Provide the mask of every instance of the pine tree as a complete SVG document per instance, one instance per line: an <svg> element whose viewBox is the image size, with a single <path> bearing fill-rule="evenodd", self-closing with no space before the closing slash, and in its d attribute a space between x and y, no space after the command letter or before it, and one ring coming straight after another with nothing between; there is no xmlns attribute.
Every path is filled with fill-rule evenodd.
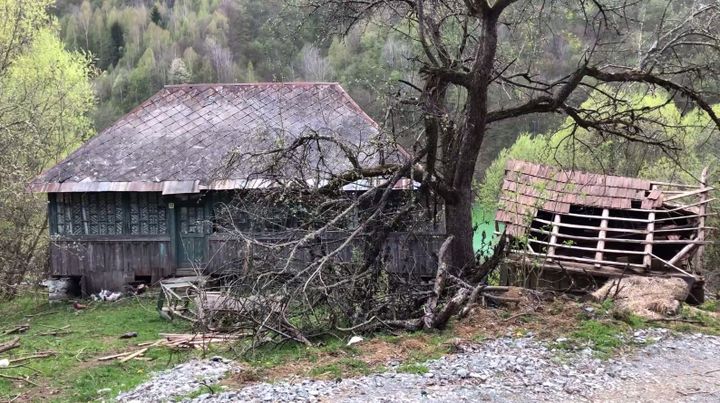
<svg viewBox="0 0 720 403"><path fill-rule="evenodd" d="M110 56L110 62L112 66L116 66L123 54L125 45L124 34L122 27L117 21L112 23L110 30L111 43Z"/></svg>
<svg viewBox="0 0 720 403"><path fill-rule="evenodd" d="M157 5L154 5L151 11L150 17L152 22L156 24L158 26L162 26L162 17L158 8Z"/></svg>

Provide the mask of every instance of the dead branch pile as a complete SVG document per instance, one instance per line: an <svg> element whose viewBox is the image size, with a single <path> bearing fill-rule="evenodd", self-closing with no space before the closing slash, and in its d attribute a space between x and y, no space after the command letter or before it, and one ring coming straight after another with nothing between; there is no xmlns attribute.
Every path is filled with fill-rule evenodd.
<svg viewBox="0 0 720 403"><path fill-rule="evenodd" d="M225 241L221 254L234 263L222 268L211 268L230 287L218 298L199 299L195 305L205 305L202 321L213 329L222 322L233 329L251 334L254 346L291 340L308 345L314 337L326 334L370 332L379 329L443 329L450 320L468 309L484 297L508 291L490 290L486 283L487 275L501 260L505 246L502 241L497 247L495 256L481 265L475 260L458 265L453 249L468 239L442 234L440 197L429 189L431 178L426 177L422 186L413 189L415 170L424 152L406 157L402 163L370 176L358 166L359 157L347 154L352 150L341 147L336 157L347 157L358 170L335 177L333 167L324 165L336 161L324 158L313 164L313 169L329 177L319 188L304 186L305 181L272 185L260 192L243 193L216 205L214 226ZM238 158L255 168L253 176L267 178L283 178L287 172L303 172L309 158L338 143L324 144L324 138L308 135L286 147L257 154L244 154ZM498 304L503 296L495 295Z"/></svg>
<svg viewBox="0 0 720 403"><path fill-rule="evenodd" d="M593 298L599 301L610 299L614 302L616 308L622 312L629 313L648 319L660 319L666 316L672 316L679 313L681 302L686 300L690 291L690 287L686 281L680 278L668 278L633 276L610 280L592 294Z"/></svg>

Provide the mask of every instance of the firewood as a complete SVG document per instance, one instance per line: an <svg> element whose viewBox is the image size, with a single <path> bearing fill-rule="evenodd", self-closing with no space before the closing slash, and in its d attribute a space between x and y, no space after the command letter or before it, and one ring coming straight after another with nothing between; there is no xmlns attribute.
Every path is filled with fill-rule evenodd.
<svg viewBox="0 0 720 403"><path fill-rule="evenodd" d="M125 353L120 353L102 357L98 358L97 357L97 361L105 361L110 360L121 357L126 356L132 353L128 352L123 352Z"/></svg>
<svg viewBox="0 0 720 403"><path fill-rule="evenodd" d="M149 347L145 347L120 359L119 358L119 362L123 363L140 356L146 352L147 352Z"/></svg>

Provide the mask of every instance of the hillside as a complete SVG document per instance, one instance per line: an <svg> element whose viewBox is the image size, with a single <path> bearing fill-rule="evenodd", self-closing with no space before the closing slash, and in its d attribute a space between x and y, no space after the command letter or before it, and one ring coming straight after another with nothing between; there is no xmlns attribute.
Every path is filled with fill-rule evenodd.
<svg viewBox="0 0 720 403"><path fill-rule="evenodd" d="M360 104L377 118L381 113L385 86L391 79L409 78L407 58L409 49L391 35L372 28L354 31L345 39L328 39L311 20L303 21L301 10L285 6L282 0L193 1L187 0L161 2L112 0L102 1L59 1L55 11L59 19L62 39L70 49L90 52L97 70L95 85L99 103L95 117L96 126L101 129L165 85L180 83L278 81L340 81Z"/></svg>

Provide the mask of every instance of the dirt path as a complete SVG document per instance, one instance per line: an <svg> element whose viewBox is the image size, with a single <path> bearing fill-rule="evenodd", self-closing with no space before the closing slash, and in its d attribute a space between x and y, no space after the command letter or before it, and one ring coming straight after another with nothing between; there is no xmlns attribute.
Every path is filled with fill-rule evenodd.
<svg viewBox="0 0 720 403"><path fill-rule="evenodd" d="M646 402L675 401L695 401L720 402L720 343L717 338L710 338L694 336L685 336L647 347L636 353L627 363L632 372L638 375L636 378L622 382L612 390L599 392L591 397L596 401L623 401Z"/></svg>
<svg viewBox="0 0 720 403"><path fill-rule="evenodd" d="M403 373L392 366L385 373L335 381L300 380L291 382L263 383L252 385L239 390L200 396L194 401L216 402L247 401L397 402L414 402L418 401L447 402L495 401L506 402L568 402L572 401L615 402L657 402L669 401L720 402L720 337L688 334L672 335L665 329L652 329L629 335L626 344L649 344L610 360L598 360L590 349L569 353L555 348L550 344L529 338L501 338L466 347L465 351L428 362L424 374Z"/></svg>

